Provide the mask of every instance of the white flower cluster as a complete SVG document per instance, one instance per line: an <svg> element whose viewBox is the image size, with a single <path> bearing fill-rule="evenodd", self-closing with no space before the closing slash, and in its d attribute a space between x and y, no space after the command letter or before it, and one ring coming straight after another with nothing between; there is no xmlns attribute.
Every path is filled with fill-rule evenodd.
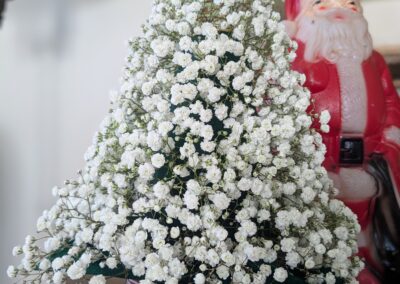
<svg viewBox="0 0 400 284"><path fill-rule="evenodd" d="M330 130L330 128L328 124L331 118L330 114L327 110L323 110L325 111L322 111L319 118L320 126L320 130L325 133L328 133Z"/></svg>
<svg viewBox="0 0 400 284"><path fill-rule="evenodd" d="M67 278L79 279L96 271L107 271L107 275L91 277L90 284L105 283L105 276L129 277L143 284L158 283L247 283L284 282L300 273L305 280L331 283L340 278L352 283L363 265L354 255L357 249L356 236L360 229L354 214L343 203L332 198L332 185L322 164L325 151L321 136L311 129L312 119L306 112L311 94L302 87L304 76L289 70L296 46L287 36L277 13L272 10L273 0L156 0L143 37L131 41L132 52L128 60L125 79L120 91L112 96L112 111L104 120L85 156L86 165L77 179L52 190L58 199L55 205L38 219L38 232L49 235L42 249L32 237L28 237L24 246L15 248L15 254L24 254L21 265L7 269L10 277L33 275L32 283L63 283ZM329 120L328 113L322 113L320 122L325 125Z"/></svg>

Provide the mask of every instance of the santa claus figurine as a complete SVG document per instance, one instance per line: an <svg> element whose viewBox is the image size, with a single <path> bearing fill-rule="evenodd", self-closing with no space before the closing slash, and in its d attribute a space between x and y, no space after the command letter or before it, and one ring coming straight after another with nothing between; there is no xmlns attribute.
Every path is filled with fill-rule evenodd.
<svg viewBox="0 0 400 284"><path fill-rule="evenodd" d="M297 57L292 68L306 75L306 85L312 93L312 111L316 113L328 110L332 118L330 122L330 132L322 134L327 150L326 158L324 164L339 192L339 197L357 214L362 231L359 237L360 256L365 259L366 269L359 276L360 283L400 283L400 192L400 101L387 66L382 56L373 50L372 42L359 0L286 0L287 30L298 43Z"/></svg>

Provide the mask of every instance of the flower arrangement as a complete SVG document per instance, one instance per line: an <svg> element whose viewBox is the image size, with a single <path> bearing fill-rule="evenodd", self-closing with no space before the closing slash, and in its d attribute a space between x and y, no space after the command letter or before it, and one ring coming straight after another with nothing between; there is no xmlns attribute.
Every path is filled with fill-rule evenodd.
<svg viewBox="0 0 400 284"><path fill-rule="evenodd" d="M144 36L130 41L131 53L127 61L124 82L119 92L111 96L112 107L85 155L86 164L78 178L52 190L58 201L38 219L37 228L40 237L27 236L24 246L14 248L14 255L23 254L22 264L8 268L9 277L22 277L30 283L62 283L67 279L80 279L93 274L89 284L103 284L108 276L135 279L142 284L155 283L246 283L287 282L296 279L313 283L353 282L364 264L353 254L357 252L356 236L360 229L355 216L341 201L334 199L334 190L325 170L321 165L324 159L325 147L319 134L311 126L316 117L306 113L310 103L310 92L303 87L304 75L289 70L295 55L296 43L290 40L270 0L155 0L150 18L143 28ZM320 115L322 128L328 131L329 113Z"/></svg>

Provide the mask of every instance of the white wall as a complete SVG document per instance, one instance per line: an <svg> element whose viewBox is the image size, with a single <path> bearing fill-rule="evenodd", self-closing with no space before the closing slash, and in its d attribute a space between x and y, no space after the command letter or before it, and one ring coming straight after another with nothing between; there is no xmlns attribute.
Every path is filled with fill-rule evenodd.
<svg viewBox="0 0 400 284"><path fill-rule="evenodd" d="M90 143L93 135L109 107L109 90L118 88L125 58L128 53L126 42L129 38L140 34L140 26L145 20L150 10L151 1L133 0L20 0L9 2L4 23L0 30L0 208L0 283L5 284L13 282L5 276L6 267L17 260L11 256L11 250L14 245L23 243L25 235L34 232L36 220L43 210L51 206L54 201L51 195L51 188L56 185L62 185L65 179L74 178L76 173L83 165L83 155Z"/></svg>
<svg viewBox="0 0 400 284"><path fill-rule="evenodd" d="M400 28L399 24L400 14L400 0L372 0L363 2L365 16L368 19L370 31L374 40L375 47L389 46L388 45L394 46L398 46L400 51Z"/></svg>

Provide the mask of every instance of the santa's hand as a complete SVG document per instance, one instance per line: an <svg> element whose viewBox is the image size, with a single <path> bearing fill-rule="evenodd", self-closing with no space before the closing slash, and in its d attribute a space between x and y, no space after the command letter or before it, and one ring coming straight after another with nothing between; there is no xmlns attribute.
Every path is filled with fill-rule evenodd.
<svg viewBox="0 0 400 284"><path fill-rule="evenodd" d="M385 135L385 139L389 142L397 144L399 147L400 145L400 128L394 126L390 126L392 127L387 128L384 133Z"/></svg>

